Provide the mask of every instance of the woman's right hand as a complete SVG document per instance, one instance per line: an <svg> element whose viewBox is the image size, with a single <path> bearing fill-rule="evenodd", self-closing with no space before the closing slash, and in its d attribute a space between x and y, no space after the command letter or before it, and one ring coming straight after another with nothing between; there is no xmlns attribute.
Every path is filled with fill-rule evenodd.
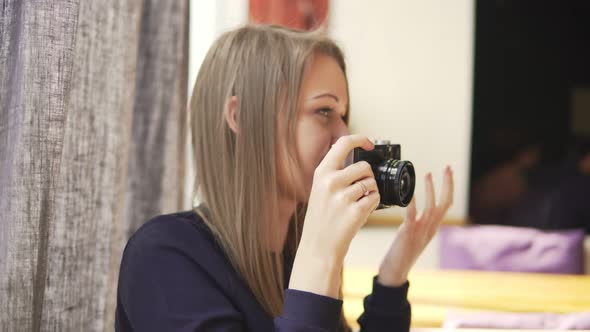
<svg viewBox="0 0 590 332"><path fill-rule="evenodd" d="M357 162L343 169L344 161L354 148L360 147L366 150L371 150L375 147L367 137L359 135L341 136L333 146L316 169L315 172L301 239L291 275L290 288L308 291L337 298L340 284L340 273L344 258L354 236L366 221L370 213L375 210L380 202L380 198L373 172L369 164L365 161Z"/></svg>

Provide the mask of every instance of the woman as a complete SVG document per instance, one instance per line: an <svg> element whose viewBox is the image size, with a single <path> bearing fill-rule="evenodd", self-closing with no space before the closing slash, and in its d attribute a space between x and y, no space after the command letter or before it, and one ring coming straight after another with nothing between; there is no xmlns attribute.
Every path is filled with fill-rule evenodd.
<svg viewBox="0 0 590 332"><path fill-rule="evenodd" d="M192 211L156 217L140 228L129 241L124 253L120 272L116 326L117 331L339 331L348 329L342 316L341 279L343 260L352 239L378 204L380 198L372 171L365 161L344 167L345 158L356 146L370 151L374 146L366 137L348 134L349 95L344 61L340 49L324 36L267 26L248 26L224 34L212 46L200 69L191 102L191 124L197 174L195 186L201 204ZM442 202L436 206L431 175L426 176L427 203L421 217L416 219L415 200L408 206L406 218L382 263L371 294L365 301L365 312L359 320L363 332L409 330L410 307L407 301L407 273L434 234L452 199L452 174L447 167L444 179Z"/></svg>

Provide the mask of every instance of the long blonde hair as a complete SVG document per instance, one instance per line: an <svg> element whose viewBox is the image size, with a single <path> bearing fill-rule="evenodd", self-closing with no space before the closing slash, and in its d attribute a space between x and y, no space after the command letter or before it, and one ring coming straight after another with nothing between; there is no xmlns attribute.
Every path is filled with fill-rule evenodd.
<svg viewBox="0 0 590 332"><path fill-rule="evenodd" d="M298 108L298 99L305 69L315 54L319 53L333 57L346 74L343 54L336 44L321 33L296 31L276 26L256 26L250 25L226 33L216 40L208 52L198 74L190 105L192 138L196 170L194 196L208 208L204 220L225 252L234 268L238 271L264 309L272 316L280 315L284 301L283 264L282 256L270 252L267 240L273 234L277 234L276 223L279 189L278 151L284 148L288 150L289 162L298 167L298 161L293 151L294 142L294 126ZM306 206L300 205L291 221L284 250L287 256L294 257L300 234ZM224 110L232 95L237 97L236 121L239 129L236 134L224 119ZM281 137L277 134L279 125L286 128L286 134Z"/></svg>

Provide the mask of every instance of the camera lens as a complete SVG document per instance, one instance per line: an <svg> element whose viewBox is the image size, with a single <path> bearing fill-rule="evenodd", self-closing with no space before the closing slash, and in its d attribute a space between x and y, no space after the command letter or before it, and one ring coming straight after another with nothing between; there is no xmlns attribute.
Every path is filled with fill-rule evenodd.
<svg viewBox="0 0 590 332"><path fill-rule="evenodd" d="M389 159L380 164L377 168L375 174L380 193L381 193L381 204L387 206L398 205L404 207L410 203L414 192L415 184L415 175L414 168L411 162Z"/></svg>
<svg viewBox="0 0 590 332"><path fill-rule="evenodd" d="M406 167L403 167L401 171L400 187L399 194L400 198L400 202L402 202L403 206L407 206L412 199L415 183L414 185L413 166L410 165L411 169L406 165ZM412 173L411 175L410 170Z"/></svg>

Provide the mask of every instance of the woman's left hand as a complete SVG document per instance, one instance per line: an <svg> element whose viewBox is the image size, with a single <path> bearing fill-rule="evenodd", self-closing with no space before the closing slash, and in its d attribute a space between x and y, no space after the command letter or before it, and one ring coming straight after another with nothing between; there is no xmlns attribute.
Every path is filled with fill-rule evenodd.
<svg viewBox="0 0 590 332"><path fill-rule="evenodd" d="M440 223L453 201L453 178L451 168L447 166L444 172L444 176L442 192L439 204L436 205L434 187L431 173L426 175L425 181L426 193L426 202L425 207L420 217L416 219L416 203L415 196L407 207L404 221L398 230L395 238L384 258L380 266L378 278L379 283L385 286L395 287L400 286L406 282L410 270L420 255L431 240L437 231Z"/></svg>

